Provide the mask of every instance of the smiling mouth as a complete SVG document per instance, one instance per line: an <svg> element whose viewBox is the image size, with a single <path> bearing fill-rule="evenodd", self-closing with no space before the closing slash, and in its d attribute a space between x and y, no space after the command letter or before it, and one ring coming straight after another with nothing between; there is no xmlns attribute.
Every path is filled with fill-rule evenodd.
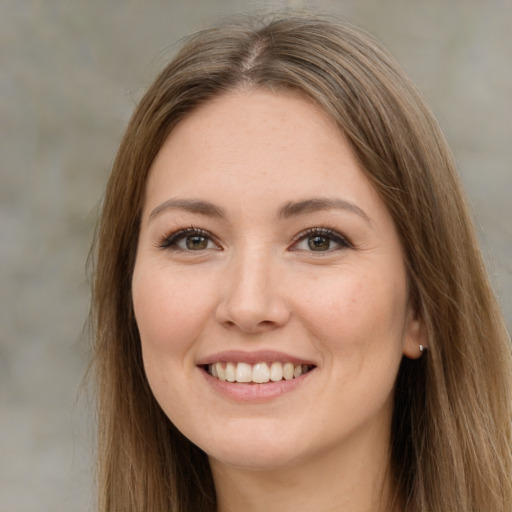
<svg viewBox="0 0 512 512"><path fill-rule="evenodd" d="M208 374L221 381L230 382L264 384L270 382L278 382L284 380L293 380L310 371L314 368L314 365L303 364L295 365L289 362L285 363L277 362L268 363L264 361L253 365L241 362L236 363L232 362L218 362L209 364L204 367Z"/></svg>

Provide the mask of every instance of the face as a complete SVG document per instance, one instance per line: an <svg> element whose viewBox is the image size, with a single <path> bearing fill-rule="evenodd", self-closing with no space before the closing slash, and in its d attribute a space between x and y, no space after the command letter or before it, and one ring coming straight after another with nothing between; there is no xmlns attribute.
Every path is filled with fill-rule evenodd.
<svg viewBox="0 0 512 512"><path fill-rule="evenodd" d="M145 371L154 395L169 418L185 436L205 451L213 463L254 468L283 467L360 447L369 452L388 443L394 383L402 356L418 357L422 328L408 304L406 274L399 239L387 208L359 168L345 138L322 111L299 95L254 91L238 91L221 96L192 113L173 130L156 157L148 180L132 287L134 308L140 334Z"/></svg>

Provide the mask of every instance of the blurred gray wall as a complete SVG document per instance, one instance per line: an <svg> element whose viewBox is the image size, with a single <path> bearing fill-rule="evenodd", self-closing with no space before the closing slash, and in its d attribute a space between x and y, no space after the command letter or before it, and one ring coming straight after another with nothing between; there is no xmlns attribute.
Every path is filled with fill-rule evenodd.
<svg viewBox="0 0 512 512"><path fill-rule="evenodd" d="M133 1L2 0L0 4L0 512L92 511L93 495L92 485L93 417L85 394L77 399L79 386L89 356L87 343L78 339L89 307L85 265L99 201L120 137L136 101L172 53L176 39L228 13L273 7L308 5L341 15L373 33L387 45L426 95L452 146L469 194L495 288L499 294L508 322L512 326L512 35L512 2L508 0L327 0L314 3L219 0L155 1Z"/></svg>

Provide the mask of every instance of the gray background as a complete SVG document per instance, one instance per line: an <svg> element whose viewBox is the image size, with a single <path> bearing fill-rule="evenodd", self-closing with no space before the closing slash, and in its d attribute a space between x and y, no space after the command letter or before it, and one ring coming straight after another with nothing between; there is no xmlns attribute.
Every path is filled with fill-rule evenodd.
<svg viewBox="0 0 512 512"><path fill-rule="evenodd" d="M510 327L512 318L512 215L512 0L327 0L314 3L187 0L183 2L28 0L0 1L0 512L81 511L92 510L92 462L94 419L87 393L77 393L89 356L87 340L79 338L87 313L89 293L85 265L101 194L124 127L137 100L173 52L176 39L217 19L219 15L257 8L309 5L340 15L372 32L387 45L425 94L452 145L468 191L495 289L499 294Z"/></svg>

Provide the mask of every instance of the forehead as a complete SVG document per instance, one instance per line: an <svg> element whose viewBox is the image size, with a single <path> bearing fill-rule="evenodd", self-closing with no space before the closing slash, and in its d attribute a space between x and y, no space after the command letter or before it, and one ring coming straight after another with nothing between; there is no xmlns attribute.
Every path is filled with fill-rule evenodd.
<svg viewBox="0 0 512 512"><path fill-rule="evenodd" d="M337 127L334 121L307 96L293 91L274 92L269 90L251 89L240 89L218 96L193 111L182 121L177 126L168 139L175 139L175 146L182 142L200 143L212 153L222 153L227 157L236 155L238 149L247 154L247 148L240 143L251 142L254 148L285 152L297 146L306 149L314 146L325 145L324 150L334 141L338 144L344 142L344 135ZM260 154L255 163L264 158L264 154Z"/></svg>
<svg viewBox="0 0 512 512"><path fill-rule="evenodd" d="M281 203L328 195L341 195L348 200L379 201L377 193L361 171L347 141L334 122L311 100L299 94L252 90L242 90L228 93L212 100L194 111L176 126L164 143L152 165L145 199L148 207L173 196L207 199L214 202L225 202L229 199L233 204L245 209L253 202L274 200Z"/></svg>
<svg viewBox="0 0 512 512"><path fill-rule="evenodd" d="M203 168L205 176L211 172L237 168L243 162L252 169L258 169L266 174L284 160L289 162L302 159L308 154L318 161L317 168L322 166L323 157L346 146L343 136L332 121L310 100L298 94L240 90L228 93L212 100L192 112L174 128L162 146L151 168L151 178L160 171L173 172L185 179L184 168L197 165ZM215 163L216 169L209 165Z"/></svg>

